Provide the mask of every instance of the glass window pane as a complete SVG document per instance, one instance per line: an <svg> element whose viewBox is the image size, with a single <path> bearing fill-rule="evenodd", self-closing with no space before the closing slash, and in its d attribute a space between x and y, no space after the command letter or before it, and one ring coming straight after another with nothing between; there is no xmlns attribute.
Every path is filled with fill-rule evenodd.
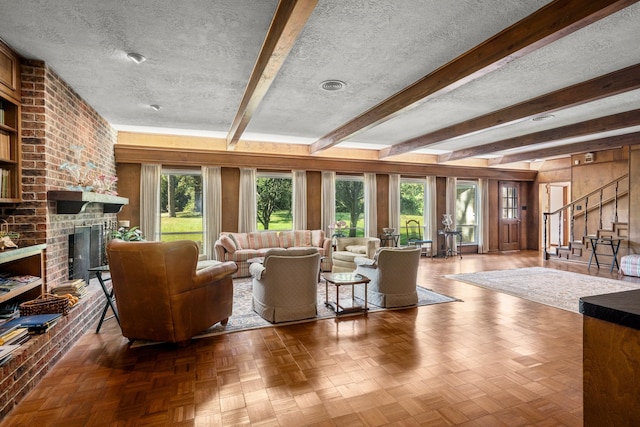
<svg viewBox="0 0 640 427"><path fill-rule="evenodd" d="M203 248L202 183L200 172L181 172L166 171L161 176L161 241L192 240L198 244L201 253Z"/></svg>
<svg viewBox="0 0 640 427"><path fill-rule="evenodd" d="M477 243L477 183L470 181L458 181L457 185L456 216L456 229L461 232L462 243L472 244Z"/></svg>
<svg viewBox="0 0 640 427"><path fill-rule="evenodd" d="M256 181L257 223L257 230L293 230L292 205L292 180L290 175L286 174L258 174Z"/></svg>
<svg viewBox="0 0 640 427"><path fill-rule="evenodd" d="M408 179L406 180L401 180L400 187L400 230L396 230L396 234L400 234L400 245L407 245L408 240L406 223L409 220L417 220L422 227L424 227L425 197L425 192L426 186L424 180L414 181ZM424 228L418 230L421 234L420 238L424 238ZM415 232L412 228L409 232Z"/></svg>
<svg viewBox="0 0 640 427"><path fill-rule="evenodd" d="M342 230L335 229L333 234L355 237L360 237L364 236L364 181L362 177L336 177L335 202L335 214L336 222L345 224Z"/></svg>

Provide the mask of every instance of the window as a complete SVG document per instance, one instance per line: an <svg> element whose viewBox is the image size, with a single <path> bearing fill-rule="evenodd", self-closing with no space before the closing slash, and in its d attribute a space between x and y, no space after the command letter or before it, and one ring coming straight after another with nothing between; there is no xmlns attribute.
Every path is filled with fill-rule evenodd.
<svg viewBox="0 0 640 427"><path fill-rule="evenodd" d="M400 236L400 245L407 245L407 236L406 221L411 220L415 220L419 222L422 227L422 238L425 238L424 233L424 227L425 197L426 185L424 179L401 179L400 188L400 228L397 232Z"/></svg>
<svg viewBox="0 0 640 427"><path fill-rule="evenodd" d="M203 233L202 206L202 179L200 171L164 170L161 176L161 241L192 240L196 242L202 252Z"/></svg>
<svg viewBox="0 0 640 427"><path fill-rule="evenodd" d="M464 244L477 244L477 211L478 207L477 188L477 183L472 181L463 181L459 180L457 183L456 194L456 229L461 232L461 242Z"/></svg>
<svg viewBox="0 0 640 427"><path fill-rule="evenodd" d="M256 180L256 194L257 230L293 230L292 205L292 181L291 174L283 173L262 173L258 172Z"/></svg>
<svg viewBox="0 0 640 427"><path fill-rule="evenodd" d="M502 188L502 219L518 219L518 198L517 187L511 186L506 186Z"/></svg>
<svg viewBox="0 0 640 427"><path fill-rule="evenodd" d="M344 221L347 225L347 230L346 235L352 237L364 237L364 180L362 176L340 176L336 178L335 201L335 215L336 221Z"/></svg>

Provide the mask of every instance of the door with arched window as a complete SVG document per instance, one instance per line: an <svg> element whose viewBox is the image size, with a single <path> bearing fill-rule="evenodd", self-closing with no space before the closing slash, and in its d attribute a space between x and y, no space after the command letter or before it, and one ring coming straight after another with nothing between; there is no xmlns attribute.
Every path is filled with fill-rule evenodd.
<svg viewBox="0 0 640 427"><path fill-rule="evenodd" d="M499 201L500 216L499 227L499 251L520 250L520 226L521 222L520 213L520 203L519 199L520 193L520 184L517 182L501 181L499 187L500 194Z"/></svg>

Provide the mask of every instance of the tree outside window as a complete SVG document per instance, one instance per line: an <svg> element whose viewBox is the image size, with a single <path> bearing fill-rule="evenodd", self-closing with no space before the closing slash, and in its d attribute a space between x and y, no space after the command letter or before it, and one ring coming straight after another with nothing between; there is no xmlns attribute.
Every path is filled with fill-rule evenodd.
<svg viewBox="0 0 640 427"><path fill-rule="evenodd" d="M163 171L161 178L161 241L194 240L202 251L203 234L202 205L202 179L199 171Z"/></svg>
<svg viewBox="0 0 640 427"><path fill-rule="evenodd" d="M456 201L456 227L461 233L462 243L473 244L477 243L477 183L472 181L458 181L456 191L457 198Z"/></svg>
<svg viewBox="0 0 640 427"><path fill-rule="evenodd" d="M335 204L335 215L336 221L345 221L347 224L347 236L352 237L360 237L364 236L364 182L362 177L341 177L336 179Z"/></svg>
<svg viewBox="0 0 640 427"><path fill-rule="evenodd" d="M293 230L292 205L292 180L290 176L285 174L259 174L256 180L257 224L257 230Z"/></svg>

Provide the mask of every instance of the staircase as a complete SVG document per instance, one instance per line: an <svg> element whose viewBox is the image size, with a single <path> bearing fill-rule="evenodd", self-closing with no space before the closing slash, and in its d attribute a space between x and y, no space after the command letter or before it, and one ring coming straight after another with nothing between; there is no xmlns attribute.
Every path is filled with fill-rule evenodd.
<svg viewBox="0 0 640 427"><path fill-rule="evenodd" d="M628 239L628 209L620 207L629 205L621 202L627 200L629 186L628 173L579 198L553 212L544 213L543 236L544 258L588 263L591 256L592 250L590 237ZM597 256L608 263L607 256L612 256L611 247L604 245L598 245ZM552 233L557 233L557 244L550 243ZM619 256L624 254L626 246L623 241L620 251ZM552 222L555 223L554 230L550 229Z"/></svg>

